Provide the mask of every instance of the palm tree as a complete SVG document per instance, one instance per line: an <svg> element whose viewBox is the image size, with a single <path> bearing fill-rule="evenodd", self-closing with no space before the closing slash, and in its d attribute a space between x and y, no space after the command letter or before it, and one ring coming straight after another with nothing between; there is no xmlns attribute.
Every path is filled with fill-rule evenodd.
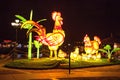
<svg viewBox="0 0 120 80"><path fill-rule="evenodd" d="M16 15L14 16L21 20L22 26L21 27L21 28L28 29L28 31L33 28L33 25L30 23L23 25L25 23L28 21L32 21L33 11L34 10L31 10L30 15L30 20L25 19L25 18L20 15ZM32 57L32 32L31 32L28 37L29 37L28 46L28 59L31 59ZM38 21L36 22L38 23L42 21L45 21L47 19L42 19Z"/></svg>
<svg viewBox="0 0 120 80"><path fill-rule="evenodd" d="M113 49L111 48L111 46L107 44L103 49L99 49L99 51L103 52L107 54L107 57L108 57L108 61L110 61L111 60L111 57L113 52L116 52L117 51L120 50L120 48L115 48ZM111 49L112 49L112 50Z"/></svg>

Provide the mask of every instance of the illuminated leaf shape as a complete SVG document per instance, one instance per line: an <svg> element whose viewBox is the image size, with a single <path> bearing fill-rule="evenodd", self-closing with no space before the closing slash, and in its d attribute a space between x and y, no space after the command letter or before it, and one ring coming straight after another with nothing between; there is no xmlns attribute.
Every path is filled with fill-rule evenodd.
<svg viewBox="0 0 120 80"><path fill-rule="evenodd" d="M107 45L103 48L106 50L111 50L111 46L109 45Z"/></svg>
<svg viewBox="0 0 120 80"><path fill-rule="evenodd" d="M23 16L19 15L15 15L15 17L19 19L23 22L27 21Z"/></svg>
<svg viewBox="0 0 120 80"><path fill-rule="evenodd" d="M48 20L46 19L40 19L42 20L38 20L37 23Z"/></svg>
<svg viewBox="0 0 120 80"><path fill-rule="evenodd" d="M109 53L107 51L103 49L99 49L99 51L106 53Z"/></svg>
<svg viewBox="0 0 120 80"><path fill-rule="evenodd" d="M110 52L112 53L120 50L120 48L115 48Z"/></svg>
<svg viewBox="0 0 120 80"><path fill-rule="evenodd" d="M26 26L25 24L23 28L26 29L30 29L34 26L30 24L26 24Z"/></svg>
<svg viewBox="0 0 120 80"><path fill-rule="evenodd" d="M25 28L30 29L34 26L38 28L39 30L40 26L38 23L37 23L31 20L27 20L29 21L24 22L21 27L21 28Z"/></svg>
<svg viewBox="0 0 120 80"><path fill-rule="evenodd" d="M41 48L39 47L43 44L39 42L40 41L34 40L34 44L36 48Z"/></svg>

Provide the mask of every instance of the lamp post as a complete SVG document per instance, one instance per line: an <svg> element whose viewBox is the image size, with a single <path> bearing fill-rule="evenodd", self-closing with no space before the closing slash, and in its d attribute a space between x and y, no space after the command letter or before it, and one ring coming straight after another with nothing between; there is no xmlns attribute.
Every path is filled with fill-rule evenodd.
<svg viewBox="0 0 120 80"><path fill-rule="evenodd" d="M20 28L21 24L19 20L17 19L16 18L15 22L11 22L11 25L16 29L16 33L15 37L16 41L14 51L13 49L14 52L13 53L12 60L14 61L16 51L15 53L15 50L17 46L18 36L17 37L18 32L18 28Z"/></svg>
<svg viewBox="0 0 120 80"><path fill-rule="evenodd" d="M69 53L69 75L71 72L71 51L67 52ZM72 44L68 44L69 49L71 45Z"/></svg>
<svg viewBox="0 0 120 80"><path fill-rule="evenodd" d="M16 42L17 44L18 39L18 35L17 37L18 32L18 28L20 28L21 24L19 20L17 19L16 18L15 22L11 22L11 24L16 30L16 37L15 35Z"/></svg>

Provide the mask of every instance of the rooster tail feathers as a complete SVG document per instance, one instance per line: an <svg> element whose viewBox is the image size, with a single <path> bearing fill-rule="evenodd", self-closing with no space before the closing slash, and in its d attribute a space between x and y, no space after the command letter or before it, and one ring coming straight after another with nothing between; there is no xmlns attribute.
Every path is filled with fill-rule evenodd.
<svg viewBox="0 0 120 80"><path fill-rule="evenodd" d="M42 26L38 24L38 23L31 20L24 22L21 27L22 28L24 28L27 24L31 24L31 25L36 27L36 28L40 29Z"/></svg>
<svg viewBox="0 0 120 80"><path fill-rule="evenodd" d="M101 43L101 41L99 37L98 36L94 36L94 40L98 42L100 45Z"/></svg>
<svg viewBox="0 0 120 80"><path fill-rule="evenodd" d="M26 34L28 36L31 32L35 32L39 35L42 33L36 28L31 28L33 29L28 30Z"/></svg>

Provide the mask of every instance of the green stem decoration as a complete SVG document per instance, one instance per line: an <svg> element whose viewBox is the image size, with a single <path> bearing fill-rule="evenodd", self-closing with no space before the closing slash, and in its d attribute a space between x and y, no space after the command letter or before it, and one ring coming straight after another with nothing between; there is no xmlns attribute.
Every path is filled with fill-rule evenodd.
<svg viewBox="0 0 120 80"><path fill-rule="evenodd" d="M39 55L39 49L41 48L37 48L37 59L39 59L40 55L39 57L40 53Z"/></svg>
<svg viewBox="0 0 120 80"><path fill-rule="evenodd" d="M28 59L31 59L32 57L32 33L30 33L29 36L29 40L28 45L29 43L28 48Z"/></svg>
<svg viewBox="0 0 120 80"><path fill-rule="evenodd" d="M25 19L23 16L19 15L16 15L14 16L21 20L22 25L21 26L21 30L23 28L24 29L28 29L28 31L27 32L32 29L34 25L30 22L34 22L32 20L33 14L33 10L31 10L30 15L30 20ZM31 59L32 57L32 32L30 32L28 38L29 39L28 44L28 59ZM38 20L37 23L47 20L45 19L41 19L43 20ZM25 23L28 21L30 23Z"/></svg>
<svg viewBox="0 0 120 80"><path fill-rule="evenodd" d="M29 35L29 40L28 45L29 43L28 48L28 59L31 59L32 57L32 31ZM33 13L32 9L30 15L30 20L32 20Z"/></svg>
<svg viewBox="0 0 120 80"><path fill-rule="evenodd" d="M37 59L39 59L40 55L40 51L39 53L40 48L42 45L42 43L36 40L33 41L35 42L33 42L35 46L37 49Z"/></svg>

